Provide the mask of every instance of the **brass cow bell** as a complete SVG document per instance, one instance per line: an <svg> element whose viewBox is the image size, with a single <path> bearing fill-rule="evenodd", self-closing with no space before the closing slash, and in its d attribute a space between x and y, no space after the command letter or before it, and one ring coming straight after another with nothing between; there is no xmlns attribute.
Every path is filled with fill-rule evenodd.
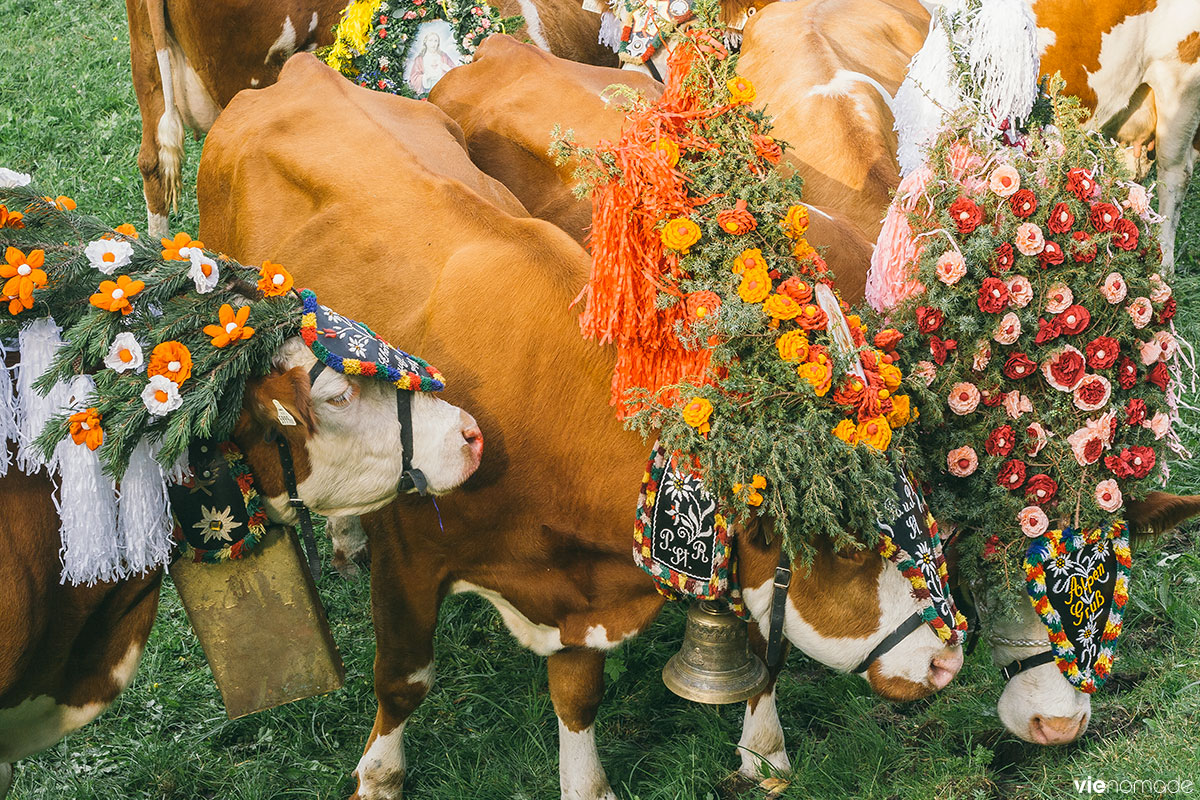
<svg viewBox="0 0 1200 800"><path fill-rule="evenodd" d="M720 704L744 701L761 692L767 684L768 672L762 661L749 650L746 624L735 616L725 603L706 600L693 603L688 610L683 643L679 652L672 656L663 670L663 681L672 692L686 699L707 704Z"/></svg>

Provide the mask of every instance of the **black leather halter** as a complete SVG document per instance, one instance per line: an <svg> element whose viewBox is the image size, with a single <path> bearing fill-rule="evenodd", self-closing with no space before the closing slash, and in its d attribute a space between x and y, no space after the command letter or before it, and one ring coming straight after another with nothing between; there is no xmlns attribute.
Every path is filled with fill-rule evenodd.
<svg viewBox="0 0 1200 800"><path fill-rule="evenodd" d="M1023 659L1017 659L1001 668L1000 669L1001 674L1007 682L1023 671L1044 664L1053 662L1055 657L1052 650L1047 650L1036 654Z"/></svg>
<svg viewBox="0 0 1200 800"><path fill-rule="evenodd" d="M274 440L277 445L285 484L288 494L288 503L296 512L301 528L310 571L315 581L320 573L320 558L316 546L314 530L310 511L299 495L298 486L291 450L285 437L277 435L272 429L266 436L268 441ZM413 446L412 419L412 391L397 389L397 417L401 426L402 472L398 485L398 493L406 493L415 489L422 496L428 494L428 482L422 471L412 466ZM326 367L319 359L308 372L311 387Z"/></svg>
<svg viewBox="0 0 1200 800"><path fill-rule="evenodd" d="M791 562L781 548L780 559L775 572L767 644L767 654L766 663L769 668L774 668L779 662L782 650L782 636L786 607L786 601L792 575ZM857 673L864 672L879 658L891 650L925 623L920 611L913 613L875 647L852 672Z"/></svg>

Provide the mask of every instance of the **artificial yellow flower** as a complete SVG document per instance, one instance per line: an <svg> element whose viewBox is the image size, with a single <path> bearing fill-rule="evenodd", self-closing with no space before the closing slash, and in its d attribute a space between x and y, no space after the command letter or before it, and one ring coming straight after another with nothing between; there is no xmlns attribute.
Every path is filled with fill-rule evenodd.
<svg viewBox="0 0 1200 800"><path fill-rule="evenodd" d="M699 226L693 221L686 217L678 217L667 222L661 230L661 238L665 247L686 254L691 246L701 239L701 232Z"/></svg>

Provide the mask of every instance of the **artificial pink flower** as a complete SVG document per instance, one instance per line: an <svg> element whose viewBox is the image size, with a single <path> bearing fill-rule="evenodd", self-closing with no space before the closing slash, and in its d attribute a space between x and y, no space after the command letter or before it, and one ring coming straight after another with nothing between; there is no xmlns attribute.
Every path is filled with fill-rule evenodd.
<svg viewBox="0 0 1200 800"><path fill-rule="evenodd" d="M1009 301L1011 305L1017 308L1023 308L1029 304L1033 297L1033 292L1032 287L1028 279L1022 275L1017 275L1007 281L1006 285L1009 293Z"/></svg>
<svg viewBox="0 0 1200 800"><path fill-rule="evenodd" d="M1102 375L1090 374L1084 376L1074 390L1074 405L1082 411L1095 411L1105 406L1111 397L1112 387L1111 382Z"/></svg>
<svg viewBox="0 0 1200 800"><path fill-rule="evenodd" d="M1106 479L1097 484L1095 492L1095 498L1098 506L1103 510L1107 512L1114 512L1119 510L1123 503L1123 496L1115 480L1111 479Z"/></svg>
<svg viewBox="0 0 1200 800"><path fill-rule="evenodd" d="M1062 350L1057 352L1043 363L1043 373L1048 383L1054 388L1060 391L1073 391L1083 377L1086 369L1086 364L1083 354L1075 348L1068 345Z"/></svg>
<svg viewBox="0 0 1200 800"><path fill-rule="evenodd" d="M959 382L952 387L948 396L949 407L957 415L966 415L975 410L980 400L980 392L974 384L967 382Z"/></svg>
<svg viewBox="0 0 1200 800"><path fill-rule="evenodd" d="M1001 320L997 329L993 335L993 339L998 343L1004 345L1010 345L1017 341L1021 333L1021 326L1020 321L1016 314L1012 312L1007 312Z"/></svg>
<svg viewBox="0 0 1200 800"><path fill-rule="evenodd" d="M986 368L991 358L991 349L985 341L980 341L973 355L972 370L980 372Z"/></svg>
<svg viewBox="0 0 1200 800"><path fill-rule="evenodd" d="M954 285L967 273L963 256L956 250L948 250L939 257L935 267L935 272L938 279L946 285Z"/></svg>
<svg viewBox="0 0 1200 800"><path fill-rule="evenodd" d="M1171 426L1170 416L1162 412L1157 412L1154 416L1147 420L1142 422L1142 426L1150 430L1155 436L1156 441L1161 439L1169 433Z"/></svg>
<svg viewBox="0 0 1200 800"><path fill-rule="evenodd" d="M1150 295L1151 301L1156 304L1164 304L1172 295L1172 289L1161 277L1158 273L1153 273L1149 279L1151 288Z"/></svg>
<svg viewBox="0 0 1200 800"><path fill-rule="evenodd" d="M1010 165L1005 164L995 168L989 177L988 185L991 191L998 196L1007 198L1016 193L1020 187L1021 181L1018 171Z"/></svg>
<svg viewBox="0 0 1200 800"><path fill-rule="evenodd" d="M923 360L917 362L916 366L911 372L912 377L921 379L925 381L925 386L928 387L932 383L936 376L936 367L932 362Z"/></svg>
<svg viewBox="0 0 1200 800"><path fill-rule="evenodd" d="M947 458L947 463L950 473L957 477L967 477L974 473L978 466L978 458L974 449L968 445L949 451Z"/></svg>
<svg viewBox="0 0 1200 800"><path fill-rule="evenodd" d="M1162 360L1169 360L1174 356L1178 349L1178 345L1174 336L1169 331L1161 330L1155 333L1154 337L1155 341L1159 344L1162 351Z"/></svg>
<svg viewBox="0 0 1200 800"><path fill-rule="evenodd" d="M1038 422L1032 422L1026 428L1026 438L1027 436L1026 452L1028 457L1033 458L1045 447L1048 442L1048 434L1044 427Z"/></svg>
<svg viewBox="0 0 1200 800"><path fill-rule="evenodd" d="M1040 227L1033 223L1027 222L1018 226L1015 241L1018 250L1024 255L1033 256L1042 252L1045 244L1044 236Z"/></svg>
<svg viewBox="0 0 1200 800"><path fill-rule="evenodd" d="M1126 309L1132 319L1135 328L1141 329L1150 323L1153 315L1153 308L1150 300L1146 297L1136 297L1130 303Z"/></svg>
<svg viewBox="0 0 1200 800"><path fill-rule="evenodd" d="M1073 294L1070 288L1065 284L1060 282L1052 285L1047 291L1047 300L1046 309L1048 313L1054 314L1058 314L1067 309L1074 301Z"/></svg>
<svg viewBox="0 0 1200 800"><path fill-rule="evenodd" d="M1129 191L1127 199L1123 204L1144 220L1147 216L1149 211L1149 195L1146 189L1139 184L1133 183L1129 185Z"/></svg>
<svg viewBox="0 0 1200 800"><path fill-rule="evenodd" d="M1140 354L1141 360L1144 365L1154 364L1162 358L1163 354L1162 347L1156 339L1141 343L1140 350Z"/></svg>
<svg viewBox="0 0 1200 800"><path fill-rule="evenodd" d="M1028 413L1033 411L1033 406L1031 400L1025 395L1018 391L1014 390L1005 394L1003 398L1003 407L1010 418L1015 419L1020 418L1023 414Z"/></svg>
<svg viewBox="0 0 1200 800"><path fill-rule="evenodd" d="M1038 538L1048 530L1049 522L1048 517L1039 507L1030 505L1024 508L1017 515L1018 522L1024 535L1030 538Z"/></svg>
<svg viewBox="0 0 1200 800"><path fill-rule="evenodd" d="M1117 304L1124 300L1127 294L1128 288L1124 279L1118 272L1112 272L1105 279L1101 289L1101 293L1110 304Z"/></svg>

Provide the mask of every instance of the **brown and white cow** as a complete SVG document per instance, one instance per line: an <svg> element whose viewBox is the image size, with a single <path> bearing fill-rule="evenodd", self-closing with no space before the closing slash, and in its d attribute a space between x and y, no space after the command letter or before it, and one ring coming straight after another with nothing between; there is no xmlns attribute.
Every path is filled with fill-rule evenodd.
<svg viewBox="0 0 1200 800"><path fill-rule="evenodd" d="M251 259L270 251L331 304L376 321L382 336L406 342L455 377L446 394L475 408L488 441L489 458L462 491L438 504L399 502L362 520L370 540L378 715L357 771L359 800L400 797L404 775L403 726L433 683L433 633L441 600L449 593L474 592L490 600L520 643L549 658L550 693L560 722L560 766L563 797L592 799L612 796L596 750L593 724L602 693L604 653L648 626L664 602L631 557L631 523L649 448L616 420L608 401L613 352L581 338L572 302L589 273L589 260L578 244L554 225L528 217L515 197L470 164L460 128L434 106L355 88L309 56L298 55L285 67L276 86L239 95L210 132L200 170L201 233L227 251ZM904 577L872 552L834 553L825 546L811 575L797 574L788 596L785 631L792 644L837 669L851 669L917 607ZM962 662L959 648L945 648L925 625L869 667L864 675L877 692L896 698L922 697L949 681ZM780 545L765 545L752 526L739 537L740 574L753 617L765 620ZM772 690L750 709L742 741L780 766L787 762Z"/></svg>
<svg viewBox="0 0 1200 800"><path fill-rule="evenodd" d="M472 163L510 189L533 216L552 222L581 244L585 242L591 221L591 201L575 195L574 170L580 165L573 159L561 164L549 153L555 128L570 130L576 143L585 146L619 139L625 117L619 91L605 91L622 84L653 100L661 94L663 86L644 73L579 64L559 58L506 36L490 36L479 48L472 63L447 73L428 97L462 127ZM861 300L871 246L852 224L834 212L812 205L808 240L821 249L839 280L839 288L847 302ZM501 94L488 88L499 85L509 87Z"/></svg>
<svg viewBox="0 0 1200 800"><path fill-rule="evenodd" d="M26 475L14 469L0 479L0 536L8 553L0 565L0 703L0 798L6 793L12 762L42 750L99 715L131 681L156 615L161 570L123 581L77 587L60 583L59 526L51 480L43 473ZM379 380L348 377L325 369L310 388L308 371L317 361L299 337L286 341L277 354L274 373L250 383L234 439L249 461L273 522L295 524L295 510L289 506L276 443L265 440L269 431L286 438L293 454L300 496L313 511L324 514L358 514L380 508L395 499L402 470L402 450L394 389ZM476 422L466 412L428 394L416 394L412 404L413 466L424 471L432 491L442 493L458 487L478 466L483 445ZM297 425L280 425L277 408L285 408Z"/></svg>
<svg viewBox="0 0 1200 800"><path fill-rule="evenodd" d="M181 188L184 134L188 129L198 136L207 132L222 109L239 90L273 84L284 62L295 52L309 52L333 42L333 30L349 0L260 0L254 3L221 0L126 0L130 40L132 75L142 119L142 138L138 159L147 207L149 233L155 237L168 235L168 212L175 207ZM503 16L522 16L525 22L513 33L565 58L615 66L617 57L597 42L600 19L573 0L502 0L494 4Z"/></svg>

